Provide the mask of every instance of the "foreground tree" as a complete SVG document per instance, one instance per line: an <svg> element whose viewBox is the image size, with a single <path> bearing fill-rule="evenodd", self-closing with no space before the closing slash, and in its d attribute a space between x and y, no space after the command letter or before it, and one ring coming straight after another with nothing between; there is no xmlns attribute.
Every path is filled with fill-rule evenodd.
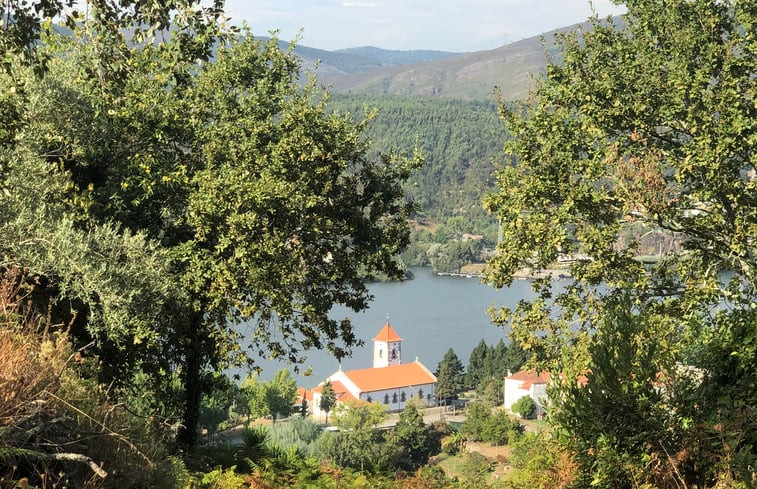
<svg viewBox="0 0 757 489"><path fill-rule="evenodd" d="M166 396L181 397L181 443L190 446L196 441L199 404L213 371L263 355L302 361L301 350L324 348L341 357L357 342L348 319L332 319L328 313L336 303L357 311L366 307L370 296L362 280L371 273L401 279L403 270L393 257L408 243L407 216L412 207L404 199L402 184L416 163L396 158L367 159L361 125L325 111L326 96L309 84L303 88L297 83L301 67L291 51L281 51L276 41L263 44L246 37L238 39L218 24L210 31L191 31L198 43L219 42L213 62L184 54L182 44L193 41L180 32L165 42L134 44L124 38L119 23L109 24L96 16L84 20L69 38L49 32L38 46L48 62L40 80L22 61L8 65L12 73L4 79L14 112L2 115L2 172L18 172L19 181L33 160L41 173L60 182L45 191L60 213L43 215L41 223L29 219L37 228L66 221L87 237L102 228L125 240L139 231L147 255L143 272L157 283L154 303L146 296L152 287L134 278L121 289L120 301L106 302L99 291L77 294L91 313L75 337L84 344L92 341L102 358L103 377L124 389L132 388L128 372L143 371ZM3 242L15 264L67 284L50 295L70 298L79 284L99 286L98 266L78 268L65 283L49 263L59 262L60 249L45 240L32 240L22 247ZM118 249L95 250L84 262L114 255L117 264L138 252ZM2 216L12 226L27 209L19 203L16 213ZM249 345L242 345L237 324L247 322ZM12 198L30 205L18 186L7 190ZM107 323L94 320L103 308L117 319ZM180 388L164 382L167 372L177 372ZM120 304L134 304L135 310L121 309Z"/></svg>
<svg viewBox="0 0 757 489"><path fill-rule="evenodd" d="M502 105L502 115L513 138L508 147L519 163L498 173L498 192L487 199L487 206L498 214L503 228L497 256L491 261L493 285L509 284L517 267L548 268L562 252L580 257L570 268L574 280L561 291L552 290L548 281L536 281L537 299L494 313L496 322L512 324L513 335L536 360L535 365L565 375L549 394L556 401L555 416L567 446L580 462L578 487L632 487L646 482L660 487L711 486L719 480L750 484L753 477L757 428L754 414L757 341L757 201L755 135L757 116L756 1L676 0L672 1L630 0L622 26L593 18L587 31L557 35L561 62L551 62L529 105ZM588 414L574 408L587 396L603 396L591 419L610 419L621 397L639 415L624 418L621 432L593 424ZM637 243L645 233L665 233L681 247L664 253L657 261L645 263L638 259ZM646 417L658 410L669 414L650 423ZM586 390L578 390L578 376L588 376Z"/></svg>

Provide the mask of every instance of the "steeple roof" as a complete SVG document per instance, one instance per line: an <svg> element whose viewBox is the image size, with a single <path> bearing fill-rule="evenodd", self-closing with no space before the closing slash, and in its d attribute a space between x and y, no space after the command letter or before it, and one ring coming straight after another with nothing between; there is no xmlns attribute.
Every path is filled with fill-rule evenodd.
<svg viewBox="0 0 757 489"><path fill-rule="evenodd" d="M374 339L374 341L393 342L402 341L402 337L401 339L388 321L380 331Z"/></svg>

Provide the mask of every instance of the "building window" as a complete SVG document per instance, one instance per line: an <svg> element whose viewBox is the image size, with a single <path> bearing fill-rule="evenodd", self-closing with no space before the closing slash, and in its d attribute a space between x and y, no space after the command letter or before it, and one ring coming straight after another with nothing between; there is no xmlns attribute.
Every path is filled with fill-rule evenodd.
<svg viewBox="0 0 757 489"><path fill-rule="evenodd" d="M389 393L385 394L384 399L384 404L389 404L389 399L390 399L388 394Z"/></svg>
<svg viewBox="0 0 757 489"><path fill-rule="evenodd" d="M392 349L391 358L392 360L396 359L397 354L396 349Z"/></svg>
<svg viewBox="0 0 757 489"><path fill-rule="evenodd" d="M431 394L427 394L426 397L428 402L432 401L431 400Z"/></svg>
<svg viewBox="0 0 757 489"><path fill-rule="evenodd" d="M423 391L424 390L420 389L418 391L418 397L419 399L423 399Z"/></svg>
<svg viewBox="0 0 757 489"><path fill-rule="evenodd" d="M379 349L379 355L378 353L379 358L382 358L383 356L383 350L381 349Z"/></svg>
<svg viewBox="0 0 757 489"><path fill-rule="evenodd" d="M392 403L396 404L398 401L398 397L396 392L394 392L392 398Z"/></svg>
<svg viewBox="0 0 757 489"><path fill-rule="evenodd" d="M405 402L406 400L406 395L405 391L402 391L400 398L401 402Z"/></svg>
<svg viewBox="0 0 757 489"><path fill-rule="evenodd" d="M367 401L368 403L372 403L373 401L372 397L370 395L368 396L367 397Z"/></svg>

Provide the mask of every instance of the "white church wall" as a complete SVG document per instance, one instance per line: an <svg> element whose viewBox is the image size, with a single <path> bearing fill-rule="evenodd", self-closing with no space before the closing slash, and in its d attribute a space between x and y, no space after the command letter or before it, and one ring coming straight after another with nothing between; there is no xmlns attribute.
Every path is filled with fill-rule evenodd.
<svg viewBox="0 0 757 489"><path fill-rule="evenodd" d="M435 405L436 401L435 396L435 383L430 383L411 386L400 387L389 389L373 391L361 393L360 399L369 402L376 402L386 406L389 411L399 411L403 409L411 398L418 397L419 390L422 391L423 401L427 406Z"/></svg>

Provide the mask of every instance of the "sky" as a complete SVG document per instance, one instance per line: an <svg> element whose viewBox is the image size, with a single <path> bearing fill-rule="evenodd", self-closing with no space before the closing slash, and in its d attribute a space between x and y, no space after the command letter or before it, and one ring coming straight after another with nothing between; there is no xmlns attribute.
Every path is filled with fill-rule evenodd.
<svg viewBox="0 0 757 489"><path fill-rule="evenodd" d="M226 12L233 23L240 24L245 21L255 36L267 36L270 30L278 30L280 40L291 40L302 30L300 45L329 50L363 46L375 46L385 49L404 50L427 49L457 52L464 52L490 49L583 21L591 15L592 8L588 0L226 0ZM623 13L624 8L613 5L610 0L593 0L593 7L600 16Z"/></svg>

